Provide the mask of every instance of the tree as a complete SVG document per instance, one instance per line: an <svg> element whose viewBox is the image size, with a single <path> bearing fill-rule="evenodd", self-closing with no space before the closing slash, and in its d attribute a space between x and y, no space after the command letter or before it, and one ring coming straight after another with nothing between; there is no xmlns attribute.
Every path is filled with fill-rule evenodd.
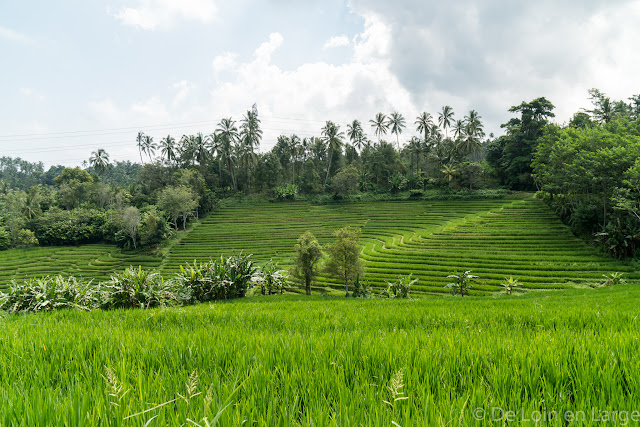
<svg viewBox="0 0 640 427"><path fill-rule="evenodd" d="M534 153L545 128L549 123L549 119L555 116L552 111L555 105L542 96L530 102L523 102L519 105L511 107L509 111L513 113L519 113L520 117L513 118L501 126L507 130L506 134L487 145L487 160L494 169L501 183L506 185L515 190L534 190L535 186L533 181L531 164Z"/></svg>
<svg viewBox="0 0 640 427"><path fill-rule="evenodd" d="M364 140L364 132L361 123L357 120L353 120L353 122L347 125L347 134L353 146L359 151L362 149Z"/></svg>
<svg viewBox="0 0 640 427"><path fill-rule="evenodd" d="M327 121L325 125L322 129L322 133L324 141L328 149L329 155L328 153L329 161L325 178L324 187L326 188L327 183L330 172L333 155L334 151L340 150L343 143L344 134L340 131L340 127L331 121Z"/></svg>
<svg viewBox="0 0 640 427"><path fill-rule="evenodd" d="M144 142L145 136L143 132L139 131L136 138L137 146L138 147L141 160L141 163L143 163L142 153L143 151Z"/></svg>
<svg viewBox="0 0 640 427"><path fill-rule="evenodd" d="M145 135L142 144L142 151L146 153L149 157L150 161L152 161L152 155L154 155L156 150L157 146L153 141L153 137L149 136L150 135Z"/></svg>
<svg viewBox="0 0 640 427"><path fill-rule="evenodd" d="M141 216L139 211L136 207L132 206L127 206L124 210L122 214L122 224L123 230L127 236L131 239L134 249L136 248L136 243Z"/></svg>
<svg viewBox="0 0 640 427"><path fill-rule="evenodd" d="M176 153L175 138L171 137L171 135L167 135L167 137L163 138L160 143L161 153L161 158L165 160L170 165L174 163L176 159Z"/></svg>
<svg viewBox="0 0 640 427"><path fill-rule="evenodd" d="M329 273L334 275L344 282L346 296L348 296L348 283L363 273L363 264L360 258L360 253L359 238L361 233L361 229L353 229L348 226L335 231L332 235L337 239L332 243L327 245L326 250L329 256L326 268Z"/></svg>
<svg viewBox="0 0 640 427"><path fill-rule="evenodd" d="M357 190L359 181L360 175L358 171L355 167L350 165L340 170L335 176L332 181L331 187L337 196L343 197Z"/></svg>
<svg viewBox="0 0 640 427"><path fill-rule="evenodd" d="M259 147L263 132L260 128L260 120L258 116L257 104L254 104L251 110L246 113L241 122L239 135L241 142L241 161L247 169L248 177L248 182L249 192L251 192L251 173L257 162L257 158L256 151Z"/></svg>
<svg viewBox="0 0 640 427"><path fill-rule="evenodd" d="M191 189L184 186L174 187L176 186L168 186L163 189L158 198L158 207L168 215L177 231L178 227L178 218L182 215L183 225L183 229L186 229L186 221L190 215L194 212L198 205L198 197Z"/></svg>
<svg viewBox="0 0 640 427"><path fill-rule="evenodd" d="M317 267L318 263L322 257L322 249L317 240L311 232L307 231L300 236L294 248L295 254L294 265L291 270L293 276L303 281L305 289L307 295L311 295L311 286L314 278L317 273Z"/></svg>
<svg viewBox="0 0 640 427"><path fill-rule="evenodd" d="M378 138L378 142L380 142L381 136L386 135L389 125L387 118L382 112L376 114L375 119L369 121L374 129L374 133Z"/></svg>
<svg viewBox="0 0 640 427"><path fill-rule="evenodd" d="M443 106L442 110L438 116L438 125L442 127L445 132L446 137L447 128L449 128L453 119L454 113L452 107L448 106Z"/></svg>
<svg viewBox="0 0 640 427"><path fill-rule="evenodd" d="M92 152L91 156L89 160L91 165L97 173L102 174L106 172L110 164L109 161L109 154L103 149L101 148L96 151Z"/></svg>
<svg viewBox="0 0 640 427"><path fill-rule="evenodd" d="M433 120L432 115L426 112L422 112L416 119L415 123L417 127L416 128L418 133L424 134L424 142L427 143L430 130L433 124Z"/></svg>
<svg viewBox="0 0 640 427"><path fill-rule="evenodd" d="M449 186L450 188L452 185L452 180L455 175L457 172L457 170L455 166L451 164L445 164L440 171L448 178Z"/></svg>
<svg viewBox="0 0 640 427"><path fill-rule="evenodd" d="M239 137L239 133L234 120L230 117L228 118L224 118L220 121L216 130L216 134L219 139L218 152L222 162L231 176L232 180L232 185L234 190L237 188L234 171L234 158L233 154L236 143Z"/></svg>
<svg viewBox="0 0 640 427"><path fill-rule="evenodd" d="M399 135L406 126L404 117L398 111L394 111L391 115L387 125L390 127L391 133L396 135L397 141L397 149L400 150L399 141Z"/></svg>

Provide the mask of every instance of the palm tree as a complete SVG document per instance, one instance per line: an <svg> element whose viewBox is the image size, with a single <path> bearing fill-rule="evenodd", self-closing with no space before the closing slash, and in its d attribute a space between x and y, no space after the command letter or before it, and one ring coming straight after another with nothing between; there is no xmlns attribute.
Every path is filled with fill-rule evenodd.
<svg viewBox="0 0 640 427"><path fill-rule="evenodd" d="M395 111L391 114L388 125L391 129L391 134L396 134L397 142L397 147L398 151L400 150L399 143L399 135L406 126L404 117L399 112Z"/></svg>
<svg viewBox="0 0 640 427"><path fill-rule="evenodd" d="M288 140L289 150L291 154L292 170L292 184L295 185L295 166L298 159L299 154L300 150L301 142L300 138L296 135L292 134Z"/></svg>
<svg viewBox="0 0 640 427"><path fill-rule="evenodd" d="M410 139L408 147L411 157L411 167L413 166L413 162L415 158L416 170L416 175L418 172L418 168L420 156L422 153L422 147L421 140L415 136Z"/></svg>
<svg viewBox="0 0 640 427"><path fill-rule="evenodd" d="M255 165L257 158L255 150L259 147L263 131L260 128L260 120L258 116L257 104L254 104L251 110L248 111L241 121L240 132L240 137L242 145L242 160L247 168L249 193L251 191L251 172Z"/></svg>
<svg viewBox="0 0 640 427"><path fill-rule="evenodd" d="M418 125L416 129L418 133L424 134L424 142L427 142L430 129L433 124L433 120L431 115L427 112L424 112L416 118L415 124Z"/></svg>
<svg viewBox="0 0 640 427"><path fill-rule="evenodd" d="M377 113L375 119L368 121L371 123L371 127L374 128L374 133L378 138L378 142L380 142L381 135L386 135L388 128L389 124L386 117L383 113Z"/></svg>
<svg viewBox="0 0 640 427"><path fill-rule="evenodd" d="M167 162L168 164L172 164L176 159L176 155L175 138L171 137L171 135L167 135L167 137L163 138L160 143L161 153L161 158Z"/></svg>
<svg viewBox="0 0 640 427"><path fill-rule="evenodd" d="M180 144L179 149L180 157L183 164L190 167L193 163L195 153L195 149L194 138L192 135L183 135L178 143Z"/></svg>
<svg viewBox="0 0 640 427"><path fill-rule="evenodd" d="M152 161L152 155L155 154L155 149L156 151L157 146L153 141L153 137L149 136L150 135L145 135L142 144L142 151L146 153L149 157L150 161Z"/></svg>
<svg viewBox="0 0 640 427"><path fill-rule="evenodd" d="M225 165L232 178L232 183L234 190L237 188L233 168L234 159L233 158L233 152L239 136L238 130L233 120L230 118L224 118L220 121L216 130L216 133L219 138L219 144L218 151L222 161Z"/></svg>
<svg viewBox="0 0 640 427"><path fill-rule="evenodd" d="M462 120L457 120L454 126L454 137L457 141L464 134L465 128L465 122Z"/></svg>
<svg viewBox="0 0 640 427"><path fill-rule="evenodd" d="M471 133L478 138L482 138L484 135L483 126L481 120L481 116L474 110L470 110L469 115L464 118L467 125L466 131Z"/></svg>
<svg viewBox="0 0 640 427"><path fill-rule="evenodd" d="M353 146L359 151L362 149L364 137L364 132L361 123L357 120L353 120L353 122L347 125L347 134Z"/></svg>
<svg viewBox="0 0 640 427"><path fill-rule="evenodd" d="M137 146L139 150L141 161L142 165L144 162L143 163L142 153L144 144L144 140L145 136L143 132L139 131L136 138Z"/></svg>
<svg viewBox="0 0 640 427"><path fill-rule="evenodd" d="M331 164L334 151L339 150L343 144L343 140L344 134L339 130L339 126L331 121L327 121L321 132L323 136L324 141L328 149L328 154L329 160L324 186L326 188L327 183L331 167Z"/></svg>
<svg viewBox="0 0 640 427"><path fill-rule="evenodd" d="M450 164L445 164L441 169L440 171L447 177L449 182L449 186L451 187L453 178L457 172L457 170L454 165Z"/></svg>
<svg viewBox="0 0 640 427"><path fill-rule="evenodd" d="M453 119L454 111L453 113L452 107L448 106L444 106L438 116L438 125L442 127L445 132L445 137L448 137L447 132L447 128L449 128Z"/></svg>
<svg viewBox="0 0 640 427"><path fill-rule="evenodd" d="M92 152L91 156L89 161L91 165L98 174L102 174L106 172L110 164L109 159L109 154L103 149L101 148L96 151Z"/></svg>

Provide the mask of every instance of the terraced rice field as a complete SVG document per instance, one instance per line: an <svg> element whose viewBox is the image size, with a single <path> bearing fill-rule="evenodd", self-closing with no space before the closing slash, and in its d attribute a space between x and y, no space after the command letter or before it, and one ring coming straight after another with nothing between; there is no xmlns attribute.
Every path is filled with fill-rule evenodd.
<svg viewBox="0 0 640 427"><path fill-rule="evenodd" d="M366 273L364 278L373 286L380 289L398 276L411 273L420 280L413 289L419 293L444 293L448 274L468 269L480 276L480 283L473 288L472 294L481 295L498 291L506 276L516 276L528 290L562 289L599 281L606 272L624 272L628 280L638 280L640 276L631 266L599 254L571 233L542 202L529 198L507 198L497 200L419 201L343 204L315 206L308 203L267 203L229 206L213 213L172 247L162 265L163 274L172 274L183 264L240 251L251 253L256 261L265 262L272 259L285 269L292 264L293 248L298 237L307 230L313 232L321 244L330 243L334 229L349 225L361 228ZM316 290L338 291L342 285L328 275L320 275Z"/></svg>
<svg viewBox="0 0 640 427"><path fill-rule="evenodd" d="M113 272L121 270L131 265L141 265L146 268L157 268L160 264L160 258L136 253L127 253L112 245L84 245L69 247L40 247L24 249L16 249L0 252L0 289L4 288L12 279L21 280L49 275L71 275L97 281L108 279Z"/></svg>

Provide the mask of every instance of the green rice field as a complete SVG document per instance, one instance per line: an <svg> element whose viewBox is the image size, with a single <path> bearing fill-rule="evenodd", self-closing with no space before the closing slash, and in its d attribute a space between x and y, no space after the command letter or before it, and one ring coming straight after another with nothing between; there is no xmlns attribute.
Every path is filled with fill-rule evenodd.
<svg viewBox="0 0 640 427"><path fill-rule="evenodd" d="M21 249L14 249L0 252L0 290L14 279L21 280L48 275L55 275L60 274L66 276L71 275L88 280L100 281L108 279L113 272L122 270L131 265L140 265L144 268L155 268L159 267L161 259L155 256L140 253L121 251L117 246L97 244L91 245L60 247L40 247Z"/></svg>
<svg viewBox="0 0 640 427"><path fill-rule="evenodd" d="M551 293L532 292L525 295L476 298L432 297L412 300L362 299L291 295L259 297L179 308L82 312L69 311L0 317L0 425L7 426L121 426L239 426L430 426L541 425L564 426L637 425L633 417L640 418L640 353L638 303L640 288L633 284L595 289L573 289Z"/></svg>
<svg viewBox="0 0 640 427"><path fill-rule="evenodd" d="M457 271L470 270L481 278L471 293L477 295L489 294L500 290L506 276L515 276L528 290L556 290L585 285L601 280L604 273L623 272L628 280L637 280L640 276L631 266L600 254L572 234L543 203L532 198L521 197L492 200L412 201L315 205L307 203L269 203L229 206L213 213L170 249L161 270L164 274L172 274L183 264L240 251L253 254L254 260L262 262L272 259L286 270L292 263L293 248L298 237L307 230L313 232L321 244L331 242L333 230L348 225L361 228L366 280L375 288L382 288L399 275L413 274L420 281L412 288L415 293L438 293L449 292L444 287L450 280L446 276ZM335 279L323 274L318 279L317 290L337 291L343 286Z"/></svg>

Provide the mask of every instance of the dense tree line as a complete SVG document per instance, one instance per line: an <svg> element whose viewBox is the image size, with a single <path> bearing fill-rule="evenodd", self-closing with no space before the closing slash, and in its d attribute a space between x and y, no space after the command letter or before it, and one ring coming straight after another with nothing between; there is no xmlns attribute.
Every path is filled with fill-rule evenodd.
<svg viewBox="0 0 640 427"><path fill-rule="evenodd" d="M634 254L637 244L637 153L630 147L637 143L640 96L630 97L629 102L613 101L594 88L590 93L594 108L578 112L567 126L552 125L554 104L543 97L509 108L514 117L503 125L505 135L486 138L480 115L474 109L458 120L450 106L444 106L435 116L425 111L412 121L416 136L400 141L410 122L400 112L379 113L365 124L355 119L344 128L328 120L316 136L280 135L270 151L259 152L263 134L259 114L255 105L237 122L231 117L221 119L213 132L177 137L168 135L158 140L139 131L135 139L141 163L111 162L105 149L97 149L80 169L55 166L45 172L42 163L0 157L0 247L40 244L72 244L103 241L134 247L156 244L174 230L185 228L189 220L196 219L212 210L220 199L236 195L253 195L287 199L317 195L339 199L358 192L398 193L405 190L418 197L426 189L473 189L490 186L529 191L542 190L541 194L578 233L597 233L606 245L628 247L612 250L617 256ZM584 158L590 152L600 160ZM375 137L369 139L365 127ZM610 153L609 160L600 159Z"/></svg>

